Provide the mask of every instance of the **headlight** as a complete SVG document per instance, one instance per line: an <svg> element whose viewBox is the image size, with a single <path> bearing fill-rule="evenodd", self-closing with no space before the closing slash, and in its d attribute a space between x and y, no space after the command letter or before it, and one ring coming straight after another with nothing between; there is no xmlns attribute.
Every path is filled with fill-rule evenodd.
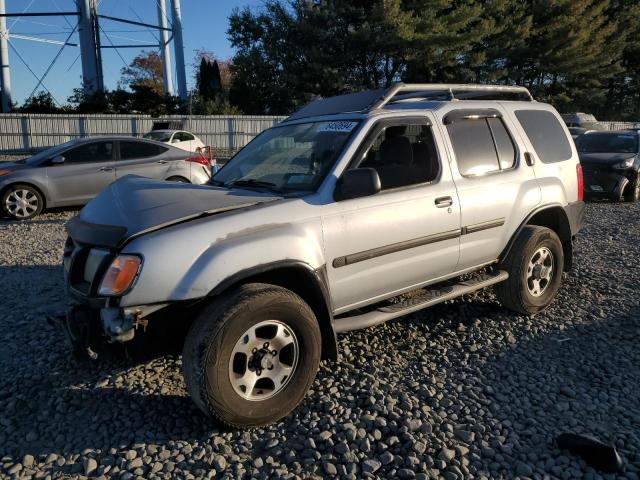
<svg viewBox="0 0 640 480"><path fill-rule="evenodd" d="M134 281L140 269L143 260L138 255L119 255L111 263L104 276L98 291L99 295L113 296L122 294L130 288Z"/></svg>
<svg viewBox="0 0 640 480"><path fill-rule="evenodd" d="M630 168L633 164L635 159L634 158L630 158L618 163L613 166L614 169L625 169Z"/></svg>

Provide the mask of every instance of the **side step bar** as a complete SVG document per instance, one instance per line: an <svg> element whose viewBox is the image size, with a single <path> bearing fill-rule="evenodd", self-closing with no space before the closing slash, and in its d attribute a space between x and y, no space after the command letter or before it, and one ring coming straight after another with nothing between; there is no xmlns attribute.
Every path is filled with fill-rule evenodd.
<svg viewBox="0 0 640 480"><path fill-rule="evenodd" d="M334 319L334 329L338 333L367 328L420 310L507 280L510 275L505 271L501 270L488 274L483 274L473 279L450 285L432 289L425 289L423 293L405 300L399 303L384 305L375 310L363 314Z"/></svg>

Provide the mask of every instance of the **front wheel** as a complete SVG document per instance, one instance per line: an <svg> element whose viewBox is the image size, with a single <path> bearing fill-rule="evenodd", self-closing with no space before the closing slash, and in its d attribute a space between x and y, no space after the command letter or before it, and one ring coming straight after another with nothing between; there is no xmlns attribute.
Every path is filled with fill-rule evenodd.
<svg viewBox="0 0 640 480"><path fill-rule="evenodd" d="M509 272L509 279L497 285L495 289L498 299L506 307L521 314L532 314L543 310L552 302L556 295L560 285L564 268L564 257L562 244L556 233L548 228L537 226L524 226L507 256L498 267Z"/></svg>
<svg viewBox="0 0 640 480"><path fill-rule="evenodd" d="M2 196L1 200L3 212L7 215L17 220L24 220L32 218L38 215L42 210L44 206L43 198L39 191L29 185L17 184L9 187Z"/></svg>
<svg viewBox="0 0 640 480"><path fill-rule="evenodd" d="M263 284L247 284L237 288L207 305L195 321L186 338L183 353L183 370L187 389L193 400L204 413L234 427L255 427L270 424L284 417L301 402L315 377L319 365L321 349L321 335L318 323L311 309L298 295L284 288Z"/></svg>
<svg viewBox="0 0 640 480"><path fill-rule="evenodd" d="M623 199L628 202L636 202L640 200L640 174L638 174L634 180L628 183L627 187L625 189L625 193Z"/></svg>

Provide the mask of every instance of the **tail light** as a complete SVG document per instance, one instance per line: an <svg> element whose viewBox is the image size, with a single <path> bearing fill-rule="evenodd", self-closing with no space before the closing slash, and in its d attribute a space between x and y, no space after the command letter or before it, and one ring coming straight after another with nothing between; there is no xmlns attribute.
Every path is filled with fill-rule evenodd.
<svg viewBox="0 0 640 480"><path fill-rule="evenodd" d="M210 163L208 159L203 156L202 154L198 154L187 158L186 161L191 162L197 163L207 167L210 167Z"/></svg>
<svg viewBox="0 0 640 480"><path fill-rule="evenodd" d="M578 195L578 201L582 201L584 197L584 183L582 166L579 162L576 166L577 183Z"/></svg>

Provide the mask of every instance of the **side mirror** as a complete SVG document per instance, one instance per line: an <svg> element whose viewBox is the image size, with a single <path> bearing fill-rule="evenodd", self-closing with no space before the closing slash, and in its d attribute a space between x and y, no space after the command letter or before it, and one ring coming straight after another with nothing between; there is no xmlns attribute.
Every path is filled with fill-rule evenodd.
<svg viewBox="0 0 640 480"><path fill-rule="evenodd" d="M171 143L179 143L181 140L178 138L174 137L171 141Z"/></svg>
<svg viewBox="0 0 640 480"><path fill-rule="evenodd" d="M376 170L372 168L354 168L356 169L347 170L337 182L334 192L334 199L337 201L373 195L377 193L381 190L381 184L379 176Z"/></svg>
<svg viewBox="0 0 640 480"><path fill-rule="evenodd" d="M53 164L61 164L65 162L65 157L61 155L58 155L52 158L50 163Z"/></svg>

